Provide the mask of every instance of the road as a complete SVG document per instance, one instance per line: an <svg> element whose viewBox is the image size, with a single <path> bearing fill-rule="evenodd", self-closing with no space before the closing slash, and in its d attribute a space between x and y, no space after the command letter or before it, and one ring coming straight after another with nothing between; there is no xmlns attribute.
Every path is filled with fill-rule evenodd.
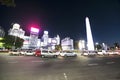
<svg viewBox="0 0 120 80"><path fill-rule="evenodd" d="M43 58L32 56L12 56L0 54L0 80L120 80L120 56L115 56L97 57L89 57L79 56L75 58L71 57L67 58L57 57L59 58Z"/></svg>

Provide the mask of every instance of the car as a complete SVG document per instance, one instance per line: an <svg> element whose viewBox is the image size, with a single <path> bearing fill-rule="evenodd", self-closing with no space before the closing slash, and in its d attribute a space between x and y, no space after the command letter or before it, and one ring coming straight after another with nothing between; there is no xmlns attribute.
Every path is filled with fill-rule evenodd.
<svg viewBox="0 0 120 80"><path fill-rule="evenodd" d="M41 50L37 49L39 50L35 50L34 56L41 56Z"/></svg>
<svg viewBox="0 0 120 80"><path fill-rule="evenodd" d="M20 55L25 55L25 52L27 51L20 51Z"/></svg>
<svg viewBox="0 0 120 80"><path fill-rule="evenodd" d="M99 52L96 54L100 55L104 55L105 54L101 51L97 51Z"/></svg>
<svg viewBox="0 0 120 80"><path fill-rule="evenodd" d="M27 56L33 56L34 54L34 53L31 49L30 51L26 51L25 54Z"/></svg>
<svg viewBox="0 0 120 80"><path fill-rule="evenodd" d="M58 54L54 52L47 50L41 50L41 54L40 55L42 58L47 57L56 57L54 58L58 57Z"/></svg>
<svg viewBox="0 0 120 80"><path fill-rule="evenodd" d="M11 55L18 55L19 56L20 55L20 51L18 50L10 50L9 53Z"/></svg>
<svg viewBox="0 0 120 80"><path fill-rule="evenodd" d="M114 53L118 55L119 55L119 52L115 51Z"/></svg>
<svg viewBox="0 0 120 80"><path fill-rule="evenodd" d="M94 56L98 54L97 51L83 51L81 55L86 56Z"/></svg>
<svg viewBox="0 0 120 80"><path fill-rule="evenodd" d="M84 52L80 55L87 56L90 54L88 52Z"/></svg>
<svg viewBox="0 0 120 80"><path fill-rule="evenodd" d="M64 51L60 53L60 56L65 57L76 57L78 55L72 51Z"/></svg>
<svg viewBox="0 0 120 80"><path fill-rule="evenodd" d="M109 51L108 54L111 55L118 55L118 52L113 51Z"/></svg>
<svg viewBox="0 0 120 80"><path fill-rule="evenodd" d="M106 55L107 55L107 52L104 50L99 51L96 53L99 55L103 55L101 56Z"/></svg>
<svg viewBox="0 0 120 80"><path fill-rule="evenodd" d="M110 55L113 55L115 53L113 52L106 52Z"/></svg>
<svg viewBox="0 0 120 80"><path fill-rule="evenodd" d="M115 51L116 54L119 55L120 55L120 52Z"/></svg>

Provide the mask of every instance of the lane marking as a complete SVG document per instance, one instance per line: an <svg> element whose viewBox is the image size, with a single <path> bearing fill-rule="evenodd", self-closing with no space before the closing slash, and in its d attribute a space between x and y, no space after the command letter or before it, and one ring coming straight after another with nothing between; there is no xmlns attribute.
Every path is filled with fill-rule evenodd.
<svg viewBox="0 0 120 80"><path fill-rule="evenodd" d="M30 61L34 63L41 62L45 62L43 61Z"/></svg>
<svg viewBox="0 0 120 80"><path fill-rule="evenodd" d="M65 80L68 80L66 73L63 73Z"/></svg>
<svg viewBox="0 0 120 80"><path fill-rule="evenodd" d="M106 64L112 64L116 62L114 62L106 62Z"/></svg>
<svg viewBox="0 0 120 80"><path fill-rule="evenodd" d="M18 63L18 61L13 61L11 62L7 62L10 63Z"/></svg>
<svg viewBox="0 0 120 80"><path fill-rule="evenodd" d="M88 66L95 66L99 64L96 63L91 63L93 64L88 64Z"/></svg>
<svg viewBox="0 0 120 80"><path fill-rule="evenodd" d="M5 56L11 58L16 58L23 57L25 56Z"/></svg>

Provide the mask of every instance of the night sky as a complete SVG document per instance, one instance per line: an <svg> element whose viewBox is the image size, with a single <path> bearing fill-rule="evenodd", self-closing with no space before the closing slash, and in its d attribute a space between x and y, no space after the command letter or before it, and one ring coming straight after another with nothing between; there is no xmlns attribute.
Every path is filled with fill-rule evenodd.
<svg viewBox="0 0 120 80"><path fill-rule="evenodd" d="M29 35L30 33L29 31L31 26L39 27L40 29L40 38L43 33L44 30L48 30L49 32L49 36L52 37L57 36L55 35L59 34L61 38L69 37L74 39L75 41L81 39L85 39L86 41L86 35L85 18L86 16L89 17L90 22L93 36L94 42L99 42L99 43L103 42L109 44L111 44L115 42L120 42L120 1L118 0L74 0L15 0L16 5L15 9L14 7L9 7L1 5L0 6L0 26L2 26L5 30L6 31L12 27L12 23L16 23L20 24L22 28L26 31L26 35Z"/></svg>

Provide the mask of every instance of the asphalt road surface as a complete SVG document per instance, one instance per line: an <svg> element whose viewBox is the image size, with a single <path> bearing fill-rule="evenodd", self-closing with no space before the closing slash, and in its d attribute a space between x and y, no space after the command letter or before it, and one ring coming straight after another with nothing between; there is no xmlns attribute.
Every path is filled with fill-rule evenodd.
<svg viewBox="0 0 120 80"><path fill-rule="evenodd" d="M105 56L99 57L101 56L93 57L87 57L79 56L75 58L73 57L64 58L60 57L56 58L43 58L32 56L10 56L6 54L0 54L0 80L120 80L120 56Z"/></svg>

